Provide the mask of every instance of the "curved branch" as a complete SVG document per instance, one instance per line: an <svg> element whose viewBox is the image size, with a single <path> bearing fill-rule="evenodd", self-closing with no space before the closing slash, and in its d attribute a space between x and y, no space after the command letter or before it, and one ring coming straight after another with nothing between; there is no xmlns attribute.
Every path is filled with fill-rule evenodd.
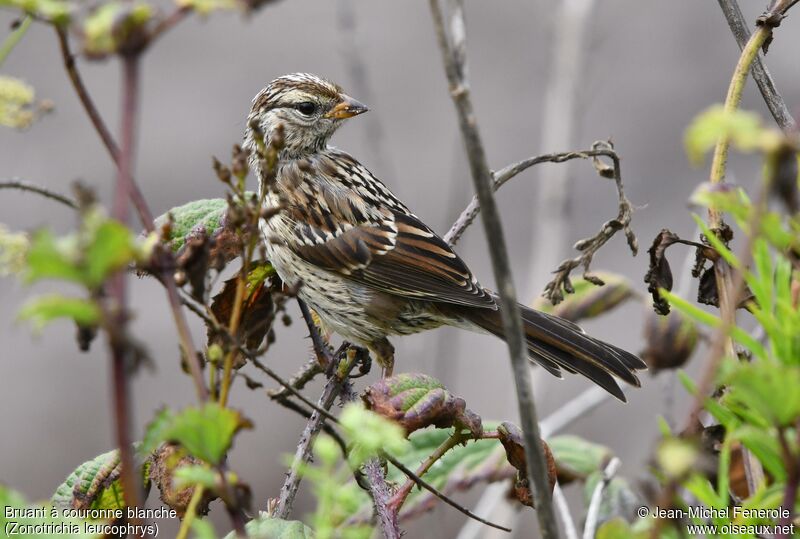
<svg viewBox="0 0 800 539"><path fill-rule="evenodd" d="M35 193L65 205L72 209L78 210L78 204L74 200L67 196L45 187L37 185L27 181L15 178L8 180L0 180L0 189L15 189Z"/></svg>

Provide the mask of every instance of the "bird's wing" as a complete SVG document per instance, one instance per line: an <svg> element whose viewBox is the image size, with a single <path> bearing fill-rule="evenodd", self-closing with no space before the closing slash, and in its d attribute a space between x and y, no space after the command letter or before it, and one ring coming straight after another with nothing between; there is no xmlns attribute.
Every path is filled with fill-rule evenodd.
<svg viewBox="0 0 800 539"><path fill-rule="evenodd" d="M381 183L365 186L350 186L340 191L340 185L326 182L302 182L298 187L296 203L287 205L285 212L294 225L294 233L285 239L288 247L306 261L360 283L388 293L404 297L495 309L496 304L491 294L484 290L467 266L440 237L409 211Z"/></svg>

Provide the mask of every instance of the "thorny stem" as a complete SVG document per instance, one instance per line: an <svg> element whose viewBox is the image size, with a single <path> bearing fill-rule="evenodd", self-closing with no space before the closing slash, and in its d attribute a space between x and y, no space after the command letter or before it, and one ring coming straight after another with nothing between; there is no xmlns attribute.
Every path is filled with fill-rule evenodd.
<svg viewBox="0 0 800 539"><path fill-rule="evenodd" d="M507 250L499 214L491 189L492 178L479 132L471 101L463 62L458 62L454 49L464 51L464 32L459 33L460 43L453 45L446 34L441 9L437 0L429 0L436 36L441 52L453 102L458 113L459 123L469 161L472 179L484 214L483 222L489 246L493 269L498 287L502 320L512 366L525 445L525 453L542 535L546 539L555 539L559 536L548 483L547 469L539 432L519 308L511 274ZM459 27L465 28L462 19ZM463 54L458 56L463 60Z"/></svg>
<svg viewBox="0 0 800 539"><path fill-rule="evenodd" d="M128 370L131 352L125 341L124 333L127 322L126 303L126 271L120 271L111 277L109 289L113 312L107 328L112 356L112 373L116 436L120 454L122 486L126 505L132 507L140 507L140 486L135 473L136 468L132 449L129 384ZM119 221L126 224L128 220L127 189L131 176L131 171L134 159L134 146L139 83L138 70L138 58L126 56L123 60L122 117L121 133L122 148L118 162L118 172L115 188L115 200L112 216Z"/></svg>
<svg viewBox="0 0 800 539"><path fill-rule="evenodd" d="M380 523L380 528L383 533L384 539L400 539L401 535L398 523L398 511L391 505L390 494L390 488L387 482L382 464L379 458L375 457L368 460L364 465L364 469L370 494L373 500L375 508L375 512Z"/></svg>
<svg viewBox="0 0 800 539"><path fill-rule="evenodd" d="M186 509L185 515L183 519L179 530L176 536L176 539L186 539L197 512L197 508L204 493L204 486L199 484L195 486L192 496Z"/></svg>
<svg viewBox="0 0 800 539"><path fill-rule="evenodd" d="M451 449L466 441L465 437L457 428L456 431L450 436L432 453L426 459L418 468L415 473L419 477L423 476L429 469ZM393 495L390 504L397 513L399 511L415 484L414 480L408 479L404 485Z"/></svg>

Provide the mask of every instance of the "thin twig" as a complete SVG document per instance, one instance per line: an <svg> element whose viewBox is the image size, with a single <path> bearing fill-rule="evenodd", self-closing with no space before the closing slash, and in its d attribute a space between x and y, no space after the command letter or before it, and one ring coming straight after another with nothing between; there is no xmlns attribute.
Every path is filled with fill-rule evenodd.
<svg viewBox="0 0 800 539"><path fill-rule="evenodd" d="M557 481L554 488L553 497L555 506L561 518L565 535L567 539L580 539L568 505L567 501L559 484Z"/></svg>
<svg viewBox="0 0 800 539"><path fill-rule="evenodd" d="M586 523L584 527L583 539L594 539L598 523L599 514L603 493L619 468L621 461L617 457L613 457L603 471L601 479L595 487L591 499L589 507L587 511Z"/></svg>
<svg viewBox="0 0 800 539"><path fill-rule="evenodd" d="M2 65L8 56L25 34L30 26L33 20L32 16L28 15L22 19L19 25L4 41L0 47L0 66Z"/></svg>
<svg viewBox="0 0 800 539"><path fill-rule="evenodd" d="M525 453L542 535L546 539L558 538L558 530L552 505L545 459L540 439L519 306L517 302L501 220L492 192L492 176L478 128L470 96L465 70L465 29L462 0L455 1L463 18L455 25L460 30L454 33L455 44L446 34L441 9L437 0L429 0L436 35L442 57L452 99L456 109L474 186L483 211L483 222L498 290L503 326L512 366L525 445Z"/></svg>
<svg viewBox="0 0 800 539"><path fill-rule="evenodd" d="M78 204L74 200L67 196L50 189L46 187L37 185L27 181L15 178L7 180L0 180L0 189L17 189L38 194L61 203L73 209L78 209Z"/></svg>
<svg viewBox="0 0 800 539"><path fill-rule="evenodd" d="M112 311L107 324L112 361L113 399L114 404L116 437L120 455L122 486L126 507L140 507L141 489L137 479L136 468L132 446L130 409L131 411L129 369L131 351L129 343L124 335L128 317L126 310L126 271L120 271L112 276L108 287ZM138 59L134 57L126 57L123 61L122 106L121 139L123 143L118 164L118 173L115 185L115 201L121 197L127 203L126 190L130 180L134 157L134 146L138 101L139 79ZM128 204L114 203L112 217L126 225L128 220Z"/></svg>
<svg viewBox="0 0 800 539"><path fill-rule="evenodd" d="M793 131L797 129L797 124L790 112L783 98L777 90L773 80L764 62L763 54L759 53L756 57L752 66L752 75L770 112L778 125L785 131ZM731 30L740 48L743 50L750 38L750 32L745 22L744 17L736 0L717 0L720 6Z"/></svg>
<svg viewBox="0 0 800 539"><path fill-rule="evenodd" d="M306 384L312 380L319 374L323 372L317 360L312 358L293 376L289 380L286 385L296 390L302 389ZM290 391L282 384L281 389L271 390L267 392L271 399L279 400L287 396Z"/></svg>
<svg viewBox="0 0 800 539"><path fill-rule="evenodd" d="M314 321L311 313L305 302L297 296L296 300L300 309L303 318L308 328L310 337L312 341L314 351L321 368L325 370L332 360L332 355L329 347L322 336L318 327Z"/></svg>
<svg viewBox="0 0 800 539"><path fill-rule="evenodd" d="M599 279L589 274L590 265L594 256L602 246L621 230L625 236L630 250L635 257L638 251L638 241L630 226L633 212L633 208L625 194L621 174L619 157L613 149L610 142L598 141L593 144L593 152L605 151L605 154L599 153L593 157L593 163L600 176L613 178L615 183L618 196L618 213L617 217L603 224L598 233L591 237L582 239L575 243L574 248L582 253L578 256L563 261L554 272L555 276L545 287L543 295L554 305L563 300L563 292L572 293L573 289L570 280L570 275L573 270L580 266L584 267L583 278L597 285L604 284ZM599 159L599 155L604 155L612 160L613 166L609 168Z"/></svg>

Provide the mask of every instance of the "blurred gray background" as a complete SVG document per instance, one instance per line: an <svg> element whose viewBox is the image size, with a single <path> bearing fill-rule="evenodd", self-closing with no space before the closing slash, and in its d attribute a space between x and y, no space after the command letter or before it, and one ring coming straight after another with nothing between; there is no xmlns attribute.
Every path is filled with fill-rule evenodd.
<svg viewBox="0 0 800 539"><path fill-rule="evenodd" d="M142 105L136 176L156 215L192 199L221 196L223 192L210 167L212 154L227 161L231 146L240 140L251 99L269 80L287 72L308 71L331 77L372 110L347 124L333 139L336 145L351 152L376 173L432 227L444 234L473 193L426 2L284 0L265 7L248 20L232 13L190 18L159 41L144 59ZM633 259L621 237L613 239L594 261L594 268L620 272L645 292L646 250L655 234L664 226L686 236L694 231L685 200L708 170L689 166L682 147L683 130L698 111L723 100L739 52L716 2L603 0L594 9L585 30L573 148L586 148L596 139L612 137L623 160L622 172L629 199L640 208L632 222L642 249ZM70 323L56 322L39 336L14 318L26 297L55 288L44 284L28 289L9 277L0 281L0 406L4 410L0 432L0 479L35 499L46 498L77 464L113 447L107 353L100 338L87 355L78 352ZM555 2L513 0L485 2L467 1L470 70L475 106L491 165L496 169L530 155L572 148L542 148L543 93L552 69ZM0 178L18 177L66 192L76 178L88 183L108 202L114 170L66 78L52 29L35 23L2 68L3 74L22 77L57 108L24 133L0 129ZM505 345L490 337L445 329L396 340L398 371L417 370L434 374L485 418L518 420ZM644 376L642 390L629 392L629 405L608 401L567 430L611 447L623 460L622 473L634 481L645 477L660 414L683 420L684 390L671 388L670 375ZM136 437L159 406L180 407L194 402L191 380L180 372L174 329L161 287L154 280L130 278L134 334L147 345L157 368L138 372L133 388ZM257 508L278 493L284 474L283 456L293 451L304 421L238 382L232 400L257 426L238 436L230 466L251 483ZM520 299L529 302L541 292L547 276L530 277L536 250L531 241L538 182L548 182L555 165L519 176L498 193ZM597 177L589 163L574 162L568 171L571 181L568 238L557 258L568 255L573 241L591 234L617 211L614 185ZM76 223L65 207L29 194L0 190L0 221L17 231L47 227L64 232ZM800 108L799 33L795 13L778 30L766 61L795 116ZM110 126L118 127L119 62L78 62L88 86ZM584 325L590 333L634 351L641 349L641 307L633 304ZM312 353L299 314L290 328L279 327L269 363L282 374L292 374ZM573 376L561 382L537 371L535 389L540 415L546 416L590 384ZM455 537L465 518L445 505L410 528L410 537ZM482 228L476 222L457 248L486 286L494 286ZM731 178L749 186L760 167L756 161L732 157ZM752 80L746 88L743 106L771 121ZM530 511L517 525L517 537L536 536ZM765 2L742 1L747 21L753 21ZM310 511L312 498L303 487L294 516ZM364 69L364 85L353 78L353 50ZM8 33L13 14L1 12L0 39ZM578 494L571 488L574 516L582 514ZM202 327L193 320L197 344L203 341ZM475 493L458 497L469 505L480 496ZM217 518L219 532L228 527L227 519ZM674 265L679 265L683 254L675 250ZM349 11L353 24L342 20Z"/></svg>

